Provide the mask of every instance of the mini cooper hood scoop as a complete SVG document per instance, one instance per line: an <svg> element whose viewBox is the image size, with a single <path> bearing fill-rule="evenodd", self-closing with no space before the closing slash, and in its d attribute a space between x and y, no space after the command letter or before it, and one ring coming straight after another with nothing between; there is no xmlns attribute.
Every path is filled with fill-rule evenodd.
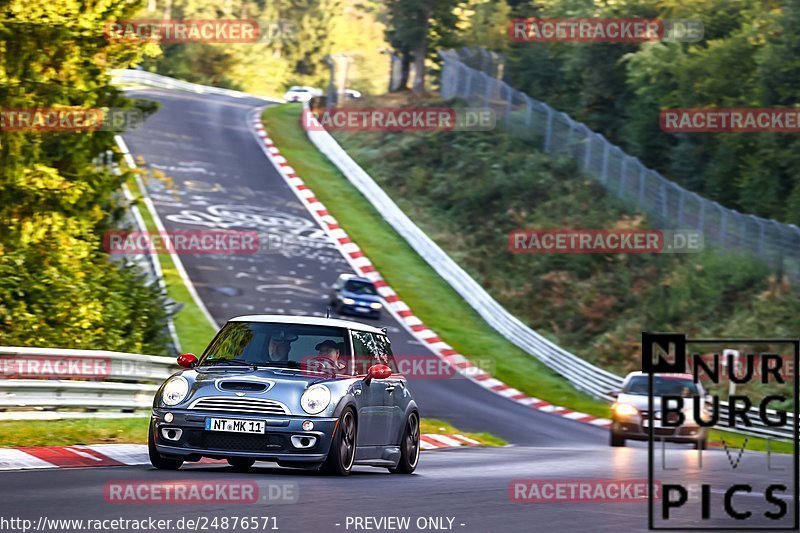
<svg viewBox="0 0 800 533"><path fill-rule="evenodd" d="M213 386L220 391L234 393L240 392L247 393L262 393L270 391L274 388L297 387L304 389L312 384L331 379L325 376L309 375L299 371L280 369L261 368L256 371L244 367L235 369L231 366L225 369L229 371L218 372L214 366L215 371L195 371L185 372L184 376L188 377L193 373L196 387Z"/></svg>

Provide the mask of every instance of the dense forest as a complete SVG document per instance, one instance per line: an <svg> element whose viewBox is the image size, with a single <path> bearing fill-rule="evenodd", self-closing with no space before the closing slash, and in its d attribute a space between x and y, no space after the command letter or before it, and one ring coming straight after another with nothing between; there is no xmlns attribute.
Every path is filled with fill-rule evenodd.
<svg viewBox="0 0 800 533"><path fill-rule="evenodd" d="M111 261L102 250L102 233L119 215L120 208L115 196L124 178L95 163L96 157L113 146L113 131L40 131L0 129L0 344L125 350L158 353L167 345L164 332L165 310L158 290L144 286L140 272ZM108 81L107 68L122 67L139 63L148 47L135 48L103 38L105 20L134 14L130 2L75 2L66 0L3 2L0 23L0 99L4 108L123 108L130 105Z"/></svg>
<svg viewBox="0 0 800 533"><path fill-rule="evenodd" d="M694 43L597 44L563 43L513 43L502 49L509 54L508 79L517 88L582 121L669 178L702 195L743 212L800 224L800 177L794 168L800 154L797 135L780 133L673 134L659 130L659 111L671 108L790 108L798 106L800 81L800 3L790 0L629 0L609 1L541 0L536 15L543 17L632 17L700 20L704 27L704 39Z"/></svg>

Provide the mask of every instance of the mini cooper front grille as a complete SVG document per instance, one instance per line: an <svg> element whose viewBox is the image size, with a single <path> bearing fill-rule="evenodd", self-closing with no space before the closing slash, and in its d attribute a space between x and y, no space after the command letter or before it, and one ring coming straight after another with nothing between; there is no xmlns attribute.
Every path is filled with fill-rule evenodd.
<svg viewBox="0 0 800 533"><path fill-rule="evenodd" d="M260 414L279 415L289 415L291 414L285 406L279 402L267 399L238 397L229 397L209 397L201 398L192 403L189 408L198 410L215 411L240 412Z"/></svg>

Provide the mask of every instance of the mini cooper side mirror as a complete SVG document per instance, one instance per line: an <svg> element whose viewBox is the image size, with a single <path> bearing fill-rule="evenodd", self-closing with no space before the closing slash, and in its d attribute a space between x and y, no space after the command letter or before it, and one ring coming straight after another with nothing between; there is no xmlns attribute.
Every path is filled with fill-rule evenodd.
<svg viewBox="0 0 800 533"><path fill-rule="evenodd" d="M391 376L392 372L390 368L386 365L382 364L377 364L370 367L367 372L367 376L363 379L366 384L369 384L372 379L385 379Z"/></svg>
<svg viewBox="0 0 800 533"><path fill-rule="evenodd" d="M177 358L177 362L179 366L186 368L192 368L198 364L198 358L194 354L190 353L183 353Z"/></svg>

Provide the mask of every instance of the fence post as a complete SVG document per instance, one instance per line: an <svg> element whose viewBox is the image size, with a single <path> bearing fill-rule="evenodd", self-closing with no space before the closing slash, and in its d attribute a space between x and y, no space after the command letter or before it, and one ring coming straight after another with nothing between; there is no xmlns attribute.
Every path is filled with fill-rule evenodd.
<svg viewBox="0 0 800 533"><path fill-rule="evenodd" d="M466 83L465 91L463 96L468 100L469 100L472 82L472 78L474 71L468 68L462 63L460 66L467 70Z"/></svg>
<svg viewBox="0 0 800 533"><path fill-rule="evenodd" d="M620 182L617 193L620 198L624 197L624 191L627 179L627 171L628 157L623 157L621 166L620 171Z"/></svg>
<svg viewBox="0 0 800 533"><path fill-rule="evenodd" d="M682 225L683 223L684 207L686 195L684 191L679 191L679 200L677 220L679 225Z"/></svg>
<svg viewBox="0 0 800 533"><path fill-rule="evenodd" d="M592 133L585 125L584 128L586 142L586 146L584 154L584 169L588 170L590 166L591 162L591 154L593 138Z"/></svg>
<svg viewBox="0 0 800 533"><path fill-rule="evenodd" d="M726 248L726 244L727 240L726 237L727 231L728 213L726 209L720 205L719 208L721 213L720 220L720 229L719 234L722 246Z"/></svg>
<svg viewBox="0 0 800 533"><path fill-rule="evenodd" d="M555 113L553 109L548 105L544 104L546 108L548 115L546 128L545 139L545 143L544 148L545 152L550 152L551 143L552 139L552 130L553 118Z"/></svg>
<svg viewBox="0 0 800 533"><path fill-rule="evenodd" d="M569 116L564 113L561 113L562 117L568 122L569 128L565 145L566 151L572 155L572 148L574 140L574 136L576 123Z"/></svg>
<svg viewBox="0 0 800 533"><path fill-rule="evenodd" d="M610 143L604 138L604 144L603 159L601 175L601 182L605 185L608 180L608 167L610 147Z"/></svg>
<svg viewBox="0 0 800 533"><path fill-rule="evenodd" d="M525 124L527 129L530 129L532 120L532 105L531 98L524 94L526 101L526 111Z"/></svg>
<svg viewBox="0 0 800 533"><path fill-rule="evenodd" d="M642 163L637 160L640 169L639 176L639 188L638 201L640 205L644 203L645 198L646 176L646 169Z"/></svg>
<svg viewBox="0 0 800 533"><path fill-rule="evenodd" d="M484 107L488 108L492 106L490 106L492 94L493 84L495 80L484 73L481 73L486 80L486 89L484 93Z"/></svg>
<svg viewBox="0 0 800 533"><path fill-rule="evenodd" d="M700 197L700 210L698 216L698 224L699 228L698 229L702 232L704 232L705 214L705 201Z"/></svg>
<svg viewBox="0 0 800 533"><path fill-rule="evenodd" d="M666 183L662 180L661 187L661 207L662 215L666 221L668 215L667 198Z"/></svg>

